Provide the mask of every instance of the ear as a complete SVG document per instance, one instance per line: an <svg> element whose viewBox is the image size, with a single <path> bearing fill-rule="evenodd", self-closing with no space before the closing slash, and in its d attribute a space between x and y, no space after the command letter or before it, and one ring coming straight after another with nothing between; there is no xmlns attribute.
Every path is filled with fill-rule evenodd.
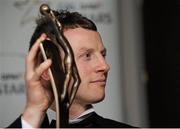
<svg viewBox="0 0 180 129"><path fill-rule="evenodd" d="M48 70L46 70L46 72L45 70L41 76L44 80L49 81L50 79L48 72Z"/></svg>

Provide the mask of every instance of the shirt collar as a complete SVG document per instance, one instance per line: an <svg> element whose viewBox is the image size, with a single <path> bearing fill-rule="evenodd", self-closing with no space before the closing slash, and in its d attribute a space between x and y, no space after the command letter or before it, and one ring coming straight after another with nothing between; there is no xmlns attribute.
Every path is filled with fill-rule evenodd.
<svg viewBox="0 0 180 129"><path fill-rule="evenodd" d="M73 119L69 120L69 122L70 124L77 123L83 120L89 116L88 114L89 114L95 111L93 107L91 105L91 107L87 109L87 110L82 113L77 117ZM56 112L50 109L49 108L47 112L49 119L50 123L54 118L55 121L56 117Z"/></svg>
<svg viewBox="0 0 180 129"><path fill-rule="evenodd" d="M70 124L77 123L83 120L89 116L88 114L89 114L95 111L93 107L92 107L88 109L84 112L74 119L70 120L69 121Z"/></svg>

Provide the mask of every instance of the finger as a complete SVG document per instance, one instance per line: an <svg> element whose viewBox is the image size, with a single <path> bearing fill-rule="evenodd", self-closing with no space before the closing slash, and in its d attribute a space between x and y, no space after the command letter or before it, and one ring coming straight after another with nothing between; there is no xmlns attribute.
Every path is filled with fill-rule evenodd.
<svg viewBox="0 0 180 129"><path fill-rule="evenodd" d="M36 71L35 69L35 73L33 77L34 80L39 80L41 76L43 73L44 72L49 68L50 68L50 67L52 63L51 59L49 59L45 61L38 66L40 67L37 67Z"/></svg>
<svg viewBox="0 0 180 129"><path fill-rule="evenodd" d="M42 41L46 39L47 35L46 37L46 34L43 34L39 37L41 38L38 38L30 50L27 57L26 62L26 66L27 64L26 68L27 72L35 70L34 69L36 60L35 60L37 53L39 49L39 45Z"/></svg>

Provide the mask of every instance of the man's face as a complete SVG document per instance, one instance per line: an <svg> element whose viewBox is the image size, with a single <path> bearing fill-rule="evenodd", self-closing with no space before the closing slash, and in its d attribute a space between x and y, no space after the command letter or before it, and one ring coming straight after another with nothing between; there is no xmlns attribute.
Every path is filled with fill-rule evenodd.
<svg viewBox="0 0 180 129"><path fill-rule="evenodd" d="M74 100L74 103L83 104L90 104L98 102L104 99L105 93L105 89L107 73L109 70L109 66L106 62L105 60L106 50L103 45L101 38L98 32L93 31L81 28L78 28L74 29L69 29L64 32L64 34L68 41L69 41L74 53L76 63L79 73L81 79L81 83L77 92L76 96Z"/></svg>

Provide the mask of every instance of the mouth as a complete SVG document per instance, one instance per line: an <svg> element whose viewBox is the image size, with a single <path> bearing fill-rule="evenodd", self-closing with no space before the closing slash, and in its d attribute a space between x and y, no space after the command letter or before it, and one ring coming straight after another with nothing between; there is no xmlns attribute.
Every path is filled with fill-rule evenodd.
<svg viewBox="0 0 180 129"><path fill-rule="evenodd" d="M94 80L90 82L90 83L98 85L105 86L106 84L106 80L104 79L97 79L99 80Z"/></svg>

